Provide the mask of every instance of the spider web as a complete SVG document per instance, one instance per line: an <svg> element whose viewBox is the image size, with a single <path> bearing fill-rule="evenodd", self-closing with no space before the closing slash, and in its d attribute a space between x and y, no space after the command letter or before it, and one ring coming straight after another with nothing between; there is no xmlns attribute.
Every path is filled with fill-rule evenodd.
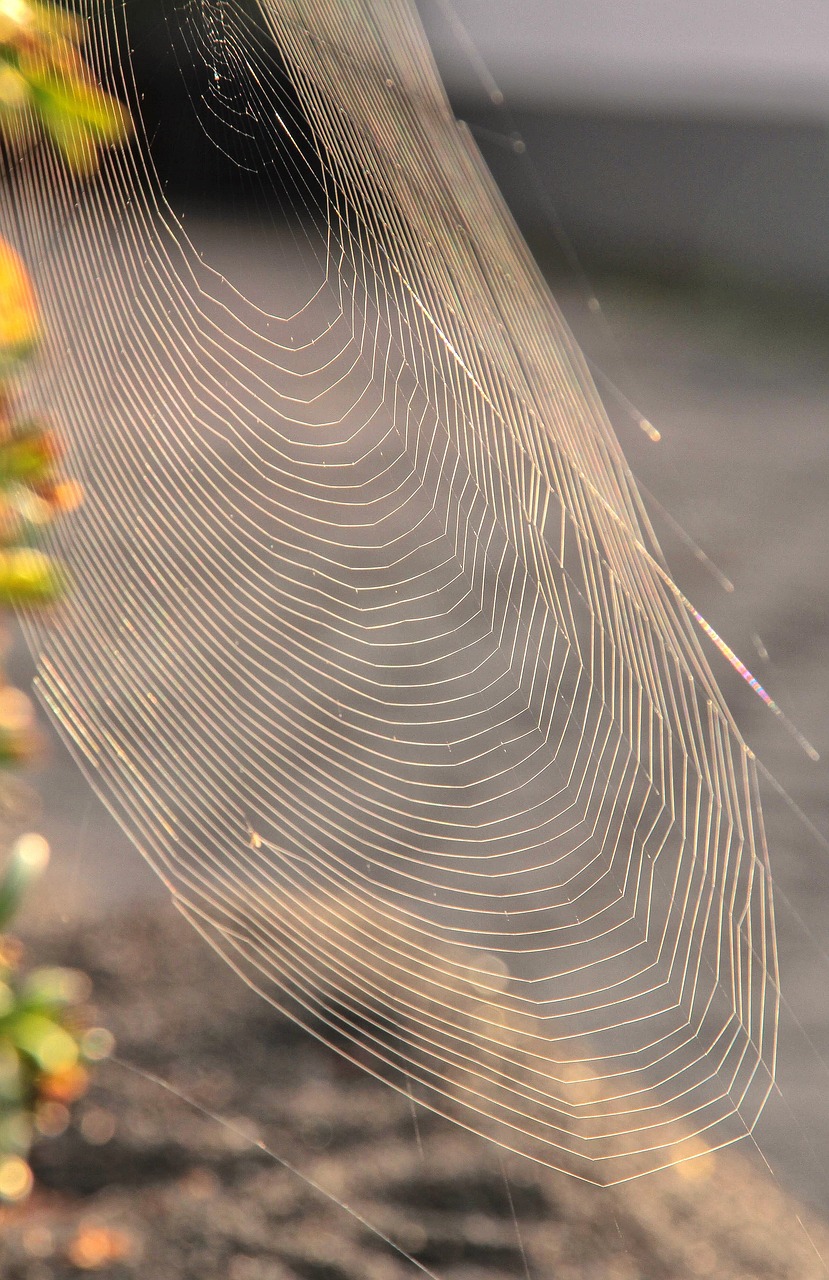
<svg viewBox="0 0 829 1280"><path fill-rule="evenodd" d="M162 189L130 62L142 16L102 6L88 14L92 60L135 110L140 137L131 150L109 156L96 182L79 189L44 148L27 152L13 168L3 222L38 273L55 358L32 395L57 408L88 501L56 543L76 582L55 627L30 622L43 696L98 791L204 936L267 998L396 1088L510 1149L592 1181L616 1182L749 1132L772 1086L777 1018L777 977L771 893L753 756L738 734L666 568L589 372L465 128L453 118L415 14L398 0L265 2L256 12L211 0L164 15L178 62L200 73L191 99L208 142L251 181L248 233L260 248L261 276L236 285ZM281 204L303 212L303 222L276 226Z"/></svg>

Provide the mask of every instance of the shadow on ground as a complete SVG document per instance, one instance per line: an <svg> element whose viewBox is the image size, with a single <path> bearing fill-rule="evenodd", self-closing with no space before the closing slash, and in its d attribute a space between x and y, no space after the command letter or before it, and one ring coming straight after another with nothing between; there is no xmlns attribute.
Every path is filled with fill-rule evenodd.
<svg viewBox="0 0 829 1280"><path fill-rule="evenodd" d="M421 1273L382 1239L382 1233L442 1280L502 1280L529 1275L544 1280L673 1280L694 1276L730 1280L807 1280L825 1273L817 1251L829 1252L829 1233L815 1223L798 1230L795 1205L739 1155L721 1153L609 1191L589 1186L503 1153L445 1120L410 1107L408 1100L314 1040L251 993L172 909L165 905L71 927L53 926L36 940L38 959L80 965L92 976L99 1016L117 1034L118 1058L102 1067L69 1132L36 1149L38 1188L28 1204L1 1210L0 1271L5 1280L56 1280L91 1273L113 1280L392 1280Z"/></svg>

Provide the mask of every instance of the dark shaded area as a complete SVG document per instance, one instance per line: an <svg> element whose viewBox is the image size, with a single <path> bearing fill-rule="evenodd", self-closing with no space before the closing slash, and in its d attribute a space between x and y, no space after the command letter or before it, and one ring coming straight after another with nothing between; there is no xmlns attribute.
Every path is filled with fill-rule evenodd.
<svg viewBox="0 0 829 1280"><path fill-rule="evenodd" d="M108 1279L184 1280L393 1280L417 1272L378 1235L380 1231L446 1280L504 1280L529 1274L561 1280L710 1277L720 1280L803 1280L823 1274L817 1252L829 1244L823 1228L807 1223L815 1250L794 1222L795 1206L738 1156L721 1153L606 1192L516 1159L430 1113L410 1109L409 1101L333 1054L254 997L172 909L53 932L36 940L38 958L80 964L92 974L101 1017L116 1032L123 1061L105 1065L65 1136L41 1144L35 1155L40 1184L29 1204L0 1211L0 1273L8 1280L65 1280L91 1271ZM83 1265L84 1249L109 1240L117 1257L94 1266ZM331 1193L327 1198L261 1148L261 1141ZM102 1142L101 1116L115 1127ZM346 1203L377 1230L342 1209ZM168 1089L142 1070L164 1077Z"/></svg>
<svg viewBox="0 0 829 1280"><path fill-rule="evenodd" d="M574 253L588 271L626 271L666 280L702 282L728 290L763 287L826 301L829 296L829 240L825 233L825 210L829 193L829 129L816 119L662 113L644 108L570 107L556 100L551 85L551 100L531 107L495 107L484 99L454 98L455 112L469 123L522 229L531 237L548 236L556 222L565 238L557 251L544 248L553 273L572 275ZM130 46L133 81L121 86L142 123L161 189L174 208L253 215L278 222L297 218L317 220L325 199L314 147L277 53L254 4L174 7L165 0L131 0L123 13L119 47Z"/></svg>
<svg viewBox="0 0 829 1280"><path fill-rule="evenodd" d="M120 67L126 78L116 87L129 104L154 166L157 185L176 212L195 206L202 211L249 212L278 224L297 219L314 220L325 203L322 180L306 122L300 114L283 63L254 3L180 7L163 0L130 0L113 18L118 24L112 47L111 66ZM129 46L129 63L122 55Z"/></svg>
<svg viewBox="0 0 829 1280"><path fill-rule="evenodd" d="M701 281L725 289L760 287L825 299L829 288L829 239L826 235L825 209L829 192L829 129L814 121L662 115L645 112L555 108L502 113L473 104L456 103L457 113L489 131L476 134L485 157L523 229L532 237L549 235L557 220L570 244L560 252L562 268L569 268L572 250L590 271L621 270L670 281ZM509 144L514 132L520 144L517 153ZM504 141L490 135L507 131Z"/></svg>
<svg viewBox="0 0 829 1280"><path fill-rule="evenodd" d="M829 191L829 128L814 118L782 120L774 116L681 114L629 107L570 107L556 99L552 84L550 102L512 109L480 99L452 98L455 112L470 125L522 229L532 240L543 236L546 261L552 273L572 276L575 255L589 272L629 272L667 281L702 283L721 290L768 289L829 303L829 238L825 233L825 212ZM146 135L159 185L174 209L253 216L275 221L318 219L324 204L324 190L314 147L279 58L254 3L175 7L166 0L130 0L119 20L117 66L128 44L133 79L118 87L129 99ZM564 237L558 248L550 248L550 230L557 224Z"/></svg>

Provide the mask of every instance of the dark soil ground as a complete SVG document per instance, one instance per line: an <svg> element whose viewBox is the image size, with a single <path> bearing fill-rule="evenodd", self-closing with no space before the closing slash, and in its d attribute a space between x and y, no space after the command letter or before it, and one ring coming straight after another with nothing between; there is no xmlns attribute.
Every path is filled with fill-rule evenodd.
<svg viewBox="0 0 829 1280"><path fill-rule="evenodd" d="M510 1156L447 1121L411 1108L406 1097L376 1082L282 1017L246 988L171 908L45 934L30 945L37 958L82 966L93 978L98 1017L117 1034L118 1060L102 1066L69 1131L36 1149L37 1189L28 1203L0 1211L0 1276L5 1280L56 1280L90 1273L118 1280L388 1280L417 1276L419 1270L380 1238L380 1231L441 1280L577 1280L680 1280L688 1276L724 1280L804 1280L828 1274L820 1256L829 1257L829 1236L738 1154L719 1154L611 1190L600 1190ZM292 1164L289 1169L257 1142Z"/></svg>

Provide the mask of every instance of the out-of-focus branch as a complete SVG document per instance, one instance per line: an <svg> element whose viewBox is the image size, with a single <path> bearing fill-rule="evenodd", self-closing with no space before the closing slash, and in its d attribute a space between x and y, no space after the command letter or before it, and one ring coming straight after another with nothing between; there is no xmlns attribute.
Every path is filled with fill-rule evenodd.
<svg viewBox="0 0 829 1280"><path fill-rule="evenodd" d="M76 18L49 5L29 4L24 0L0 0L0 128L10 146L20 145L36 128L51 139L70 168L79 175L90 175L98 166L100 149L124 141L130 130L129 115L119 102L99 87L82 57L83 26Z"/></svg>
<svg viewBox="0 0 829 1280"><path fill-rule="evenodd" d="M58 968L25 969L21 945L6 932L27 890L36 881L48 861L49 847L41 836L31 832L17 839L0 877L0 1202L24 1199L33 1184L28 1152L36 1135L57 1135L70 1121L69 1107L87 1088L90 1064L107 1054L113 1040L105 1030L92 1027L87 1002L91 985L84 974ZM23 262L11 246L0 240L0 607L49 605L61 596L65 583L60 567L40 546L43 529L58 515L79 505L81 487L60 475L60 447L49 423L20 414L16 400L17 380L38 349L43 332L36 297ZM56 9L19 0L0 0L0 134L11 151L44 135L78 177L87 177L98 168L101 148L126 139L130 118L120 104L98 86L80 54L82 28L76 19ZM0 664L0 770L27 764L39 747L39 738L31 699L8 683ZM5 647L4 630L0 624L0 661Z"/></svg>

